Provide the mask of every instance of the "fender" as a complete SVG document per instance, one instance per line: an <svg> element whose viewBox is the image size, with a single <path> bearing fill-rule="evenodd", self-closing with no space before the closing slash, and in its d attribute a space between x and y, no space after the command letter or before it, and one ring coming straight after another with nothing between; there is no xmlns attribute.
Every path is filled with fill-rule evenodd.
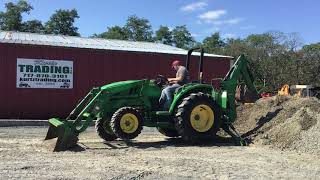
<svg viewBox="0 0 320 180"><path fill-rule="evenodd" d="M211 93L213 89L211 85L207 84L190 83L183 86L179 89L178 88L178 92L175 93L173 101L170 107L169 113L173 114L175 109L185 97L190 95L191 93L200 92L211 94Z"/></svg>

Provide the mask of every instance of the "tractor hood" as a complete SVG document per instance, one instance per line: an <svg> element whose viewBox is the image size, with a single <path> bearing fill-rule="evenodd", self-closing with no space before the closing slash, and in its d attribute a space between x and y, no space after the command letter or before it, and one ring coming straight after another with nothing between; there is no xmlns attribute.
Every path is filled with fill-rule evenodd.
<svg viewBox="0 0 320 180"><path fill-rule="evenodd" d="M102 86L100 89L103 90L112 90L121 88L125 88L134 86L138 84L143 83L148 80L145 79L143 80L134 80L122 81L116 82Z"/></svg>

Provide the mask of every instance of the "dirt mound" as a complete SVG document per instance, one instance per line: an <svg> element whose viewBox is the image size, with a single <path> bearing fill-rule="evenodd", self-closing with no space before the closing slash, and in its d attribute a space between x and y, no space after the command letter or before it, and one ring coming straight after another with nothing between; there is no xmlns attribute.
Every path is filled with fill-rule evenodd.
<svg viewBox="0 0 320 180"><path fill-rule="evenodd" d="M238 115L238 119L235 124L236 128L246 137L251 140L254 144L267 145L278 148L285 149L295 150L299 152L304 152L320 154L320 101L315 98L305 98L283 97L276 96L269 98L264 98L259 100L253 104L240 105L237 109Z"/></svg>

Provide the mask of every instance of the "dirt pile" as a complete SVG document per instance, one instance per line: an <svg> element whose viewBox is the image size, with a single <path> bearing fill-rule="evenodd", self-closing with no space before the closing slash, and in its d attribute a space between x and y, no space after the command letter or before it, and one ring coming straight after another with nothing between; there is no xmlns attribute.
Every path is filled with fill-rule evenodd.
<svg viewBox="0 0 320 180"><path fill-rule="evenodd" d="M283 97L274 96L274 97L261 99L253 104L240 105L237 109L238 115L238 119L235 124L236 127L241 133L255 144L263 145L267 145L278 148L283 149L295 150L299 152L305 152L317 154L320 154L320 101L315 98L305 98Z"/></svg>

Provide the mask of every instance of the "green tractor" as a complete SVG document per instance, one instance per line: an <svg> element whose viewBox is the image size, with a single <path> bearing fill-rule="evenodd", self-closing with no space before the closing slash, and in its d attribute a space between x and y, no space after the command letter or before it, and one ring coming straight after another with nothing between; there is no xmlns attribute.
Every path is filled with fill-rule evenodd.
<svg viewBox="0 0 320 180"><path fill-rule="evenodd" d="M210 139L215 137L218 130L222 128L243 146L245 142L237 132L232 124L236 119L236 106L235 97L237 85L241 81L245 83L250 91L257 95L257 91L253 83L253 78L248 68L246 59L242 54L237 60L224 79L212 80L220 83L215 89L212 84L204 83L202 79L203 53L203 49L196 48L188 51L186 62L186 67L189 71L189 64L191 55L194 50L201 50L199 69L199 79L195 82L189 83L177 89L173 96L173 101L170 107L169 111L162 111L158 102L162 90L168 83L167 79L160 75L154 80L145 79L141 80L133 80L117 82L94 88L80 101L75 108L66 119L53 118L49 120L50 126L45 140L58 138L53 151L61 151L66 150L76 145L80 133L86 130L89 125L96 119L96 131L101 138L107 141L112 141L118 138L125 140L135 139L141 132L143 126L152 127L156 127L161 134L170 137L180 137L185 141L194 143L202 139Z"/></svg>

